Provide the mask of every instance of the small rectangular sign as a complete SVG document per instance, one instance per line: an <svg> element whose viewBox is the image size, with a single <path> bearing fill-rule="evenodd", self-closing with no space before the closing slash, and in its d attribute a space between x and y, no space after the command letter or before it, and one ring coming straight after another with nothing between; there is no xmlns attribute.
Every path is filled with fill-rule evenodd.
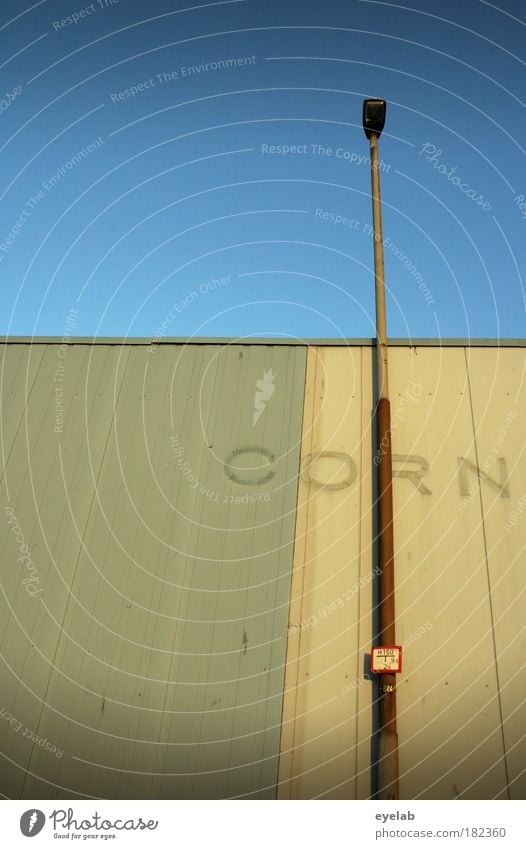
<svg viewBox="0 0 526 849"><path fill-rule="evenodd" d="M371 650L371 673L397 673L401 672L402 656L402 646L373 646Z"/></svg>

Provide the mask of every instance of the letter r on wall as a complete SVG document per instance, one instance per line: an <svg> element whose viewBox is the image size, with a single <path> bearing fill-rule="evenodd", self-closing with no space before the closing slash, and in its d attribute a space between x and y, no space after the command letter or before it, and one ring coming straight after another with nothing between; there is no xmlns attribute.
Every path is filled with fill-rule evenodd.
<svg viewBox="0 0 526 849"><path fill-rule="evenodd" d="M429 464L424 457L417 455L392 454L392 459L393 463L399 463L403 464L408 463L418 464L419 468L411 469L405 468L393 470L393 477L408 478L423 495L429 495L433 493L429 490L423 482L422 479L429 470Z"/></svg>

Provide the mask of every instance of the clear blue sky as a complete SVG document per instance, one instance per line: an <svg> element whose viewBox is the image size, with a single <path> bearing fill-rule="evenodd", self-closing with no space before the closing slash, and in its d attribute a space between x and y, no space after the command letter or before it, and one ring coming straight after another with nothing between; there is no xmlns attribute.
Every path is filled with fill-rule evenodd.
<svg viewBox="0 0 526 849"><path fill-rule="evenodd" d="M406 6L369 0L322 1L242 0L196 4L179 0L98 0L14 1L1 8L1 165L0 271L2 294L2 335L213 336L369 337L375 335L368 144L361 127L362 100L369 95L388 99L388 117L381 144L389 336L472 337L525 337L524 267L526 254L525 81L526 8L521 0L419 0Z"/></svg>

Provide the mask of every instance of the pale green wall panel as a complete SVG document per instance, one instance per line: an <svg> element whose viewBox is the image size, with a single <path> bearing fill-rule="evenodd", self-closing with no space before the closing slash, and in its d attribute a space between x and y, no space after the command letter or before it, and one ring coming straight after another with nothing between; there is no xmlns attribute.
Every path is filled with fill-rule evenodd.
<svg viewBox="0 0 526 849"><path fill-rule="evenodd" d="M62 396L68 399L68 425L63 434L55 433L55 376L59 361L58 346L37 349L26 346L26 369L31 371L34 360L39 361L38 379L29 392L24 379L17 382L18 394L3 396L3 424L8 432L12 415L17 419L22 404L23 413L3 470L6 501L16 518L34 565L32 571L37 581L34 595L29 595L23 582L29 571L16 561L20 548L7 522L2 522L2 611L3 705L18 721L11 726L1 723L2 750L10 759L1 773L11 796L22 794L34 745L29 733L37 734L68 598L73 574L80 550L92 493L91 476L97 472L110 419L105 422L99 399L107 395L106 409L111 410L111 389L106 368L108 349L98 349L89 364L86 350L70 347L64 360ZM90 409L85 408L84 391L90 367L90 378L99 388ZM57 767L58 759L46 752L49 768ZM89 453L82 429L90 432L91 448ZM12 346L5 346L5 363L14 352ZM62 734L52 739L52 745L61 746ZM104 436L100 443L101 425Z"/></svg>
<svg viewBox="0 0 526 849"><path fill-rule="evenodd" d="M28 438L18 425L7 469L11 503L32 552L38 551L43 590L39 598L30 598L6 566L3 582L14 596L13 609L31 622L33 638L23 637L13 614L8 619L3 655L16 668L6 708L39 736L64 751L59 758L4 723L0 728L9 744L6 754L14 761L6 774L5 794L30 798L98 797L159 798L274 797L276 784L306 353L305 349L280 346L68 346L63 375L66 413L63 433L54 433L53 373L57 359L57 345L37 347L41 361L25 416L23 399L11 408L28 421ZM273 387L254 426L253 420L256 385L268 371L267 384ZM25 367L19 351L8 345L6 357L14 376ZM240 448L238 482L228 478L227 457ZM16 541L3 524L4 545L16 550ZM176 435L188 466L183 468L173 440ZM39 657L32 661L31 639ZM37 349L26 346L26 360Z"/></svg>

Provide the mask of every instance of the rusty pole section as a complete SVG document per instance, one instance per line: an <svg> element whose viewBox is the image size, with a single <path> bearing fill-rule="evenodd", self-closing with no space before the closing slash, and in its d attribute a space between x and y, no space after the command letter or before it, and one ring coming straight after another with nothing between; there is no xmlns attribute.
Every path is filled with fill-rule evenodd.
<svg viewBox="0 0 526 849"><path fill-rule="evenodd" d="M382 645L395 646L394 566L391 430L390 406L388 388L388 356L386 322L384 263L378 148L378 136L372 132L370 139L375 278L377 378L377 446L376 461L378 472L378 576L380 641ZM380 675L378 750L378 799L399 799L398 774L398 740L396 718L396 674Z"/></svg>

